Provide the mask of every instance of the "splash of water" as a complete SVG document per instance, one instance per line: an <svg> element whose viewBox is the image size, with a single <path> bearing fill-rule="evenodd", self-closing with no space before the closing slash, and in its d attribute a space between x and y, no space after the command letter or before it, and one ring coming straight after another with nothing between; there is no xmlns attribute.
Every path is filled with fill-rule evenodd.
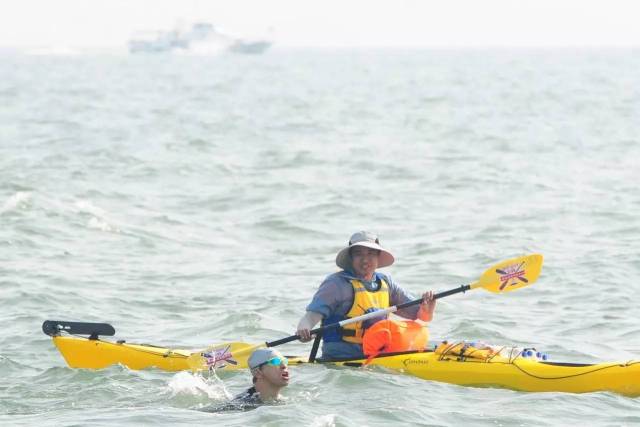
<svg viewBox="0 0 640 427"><path fill-rule="evenodd" d="M232 395L226 388L223 382L214 373L206 378L199 374L193 374L186 371L182 371L173 376L167 386L173 398L180 395L205 396L209 398L217 400L226 399L231 399Z"/></svg>

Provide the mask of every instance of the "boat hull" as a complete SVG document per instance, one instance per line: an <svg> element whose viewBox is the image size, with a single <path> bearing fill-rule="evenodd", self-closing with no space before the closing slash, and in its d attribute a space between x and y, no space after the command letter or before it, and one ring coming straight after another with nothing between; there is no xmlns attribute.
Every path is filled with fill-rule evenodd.
<svg viewBox="0 0 640 427"><path fill-rule="evenodd" d="M580 393L607 391L629 396L640 396L640 360L633 361L590 364L580 364L547 362L529 358L517 357L513 359L498 357L487 361L468 359L462 360L446 359L433 352L401 354L387 357L382 356L372 360L370 365L383 367L428 380L475 387L495 387L530 392L557 392ZM363 361L337 362L338 365L357 366Z"/></svg>
<svg viewBox="0 0 640 427"><path fill-rule="evenodd" d="M588 364L552 363L524 357L507 358L500 356L485 360L466 359L462 360L441 355L431 351L380 355L367 364L365 360L324 361L319 363L349 367L376 366L411 375L427 380L477 387L496 387L529 392L558 392L579 393L608 391L628 396L640 396L640 359L635 361ZM75 368L101 369L118 363L134 370L156 368L167 371L190 370L187 360L193 351L182 349L173 349L142 344L115 343L98 339L94 340L78 337L60 335L52 337L56 346L70 367ZM307 363L305 358L291 358L291 365Z"/></svg>
<svg viewBox="0 0 640 427"><path fill-rule="evenodd" d="M67 336L53 336L53 341L67 363L69 367L76 368L101 369L117 364L124 365L130 369L137 370L152 368L156 368L167 371L180 371L189 369L187 359L192 351L181 349L173 349L143 344L116 343L97 339L93 340L84 338Z"/></svg>

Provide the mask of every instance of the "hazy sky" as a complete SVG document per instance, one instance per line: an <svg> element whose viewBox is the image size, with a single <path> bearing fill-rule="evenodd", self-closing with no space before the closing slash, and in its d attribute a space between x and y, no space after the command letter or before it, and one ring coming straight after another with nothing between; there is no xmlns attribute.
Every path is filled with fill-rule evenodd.
<svg viewBox="0 0 640 427"><path fill-rule="evenodd" d="M102 0L18 0L4 2L0 11L0 46L113 47L123 46L134 30L170 29L177 24L198 21L211 22L238 36L256 36L268 34L271 28L271 36L279 46L476 46L480 45L523 46L609 45L640 46L640 0L438 0L325 0L317 1L295 0Z"/></svg>

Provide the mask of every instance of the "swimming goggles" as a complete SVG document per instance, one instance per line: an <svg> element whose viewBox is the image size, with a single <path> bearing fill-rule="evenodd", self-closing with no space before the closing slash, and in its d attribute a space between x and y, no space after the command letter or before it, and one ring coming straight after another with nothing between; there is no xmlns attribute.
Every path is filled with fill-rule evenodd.
<svg viewBox="0 0 640 427"><path fill-rule="evenodd" d="M257 366L260 367L266 365L276 366L280 366L281 364L288 365L288 359L285 357L274 357L263 363Z"/></svg>

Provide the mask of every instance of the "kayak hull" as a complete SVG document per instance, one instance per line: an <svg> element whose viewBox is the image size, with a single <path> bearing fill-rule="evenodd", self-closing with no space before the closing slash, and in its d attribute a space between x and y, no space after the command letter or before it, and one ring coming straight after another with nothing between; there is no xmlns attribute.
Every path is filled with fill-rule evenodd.
<svg viewBox="0 0 640 427"><path fill-rule="evenodd" d="M370 366L380 366L428 380L455 384L463 386L505 388L519 391L534 392L557 392L580 393L609 391L628 396L640 396L640 360L633 361L590 364L559 363L540 361L530 358L517 357L513 359L498 357L488 361L467 359L463 361L451 359L442 359L440 355L432 352L377 357L371 361ZM357 362L338 362L337 365L357 366Z"/></svg>
<svg viewBox="0 0 640 427"><path fill-rule="evenodd" d="M627 396L640 396L640 360L591 364L579 364L546 362L524 357L507 358L500 356L485 360L446 358L432 351L380 355L368 363L364 360L321 361L318 363L349 367L377 366L428 380L475 387L496 387L529 392L566 392L571 393L612 392ZM72 336L58 335L51 338L70 368L102 369L118 363L134 370L153 368L174 372L191 369L186 361L193 352L185 349L173 349L143 344L120 343ZM306 358L290 358L290 364L307 363Z"/></svg>
<svg viewBox="0 0 640 427"><path fill-rule="evenodd" d="M188 370L187 358L193 352L182 349L173 349L143 344L116 343L99 339L91 339L67 336L54 336L52 338L55 345L64 358L70 368L102 369L116 364L120 364L134 370L138 370L150 368L156 368L166 371L177 371Z"/></svg>

